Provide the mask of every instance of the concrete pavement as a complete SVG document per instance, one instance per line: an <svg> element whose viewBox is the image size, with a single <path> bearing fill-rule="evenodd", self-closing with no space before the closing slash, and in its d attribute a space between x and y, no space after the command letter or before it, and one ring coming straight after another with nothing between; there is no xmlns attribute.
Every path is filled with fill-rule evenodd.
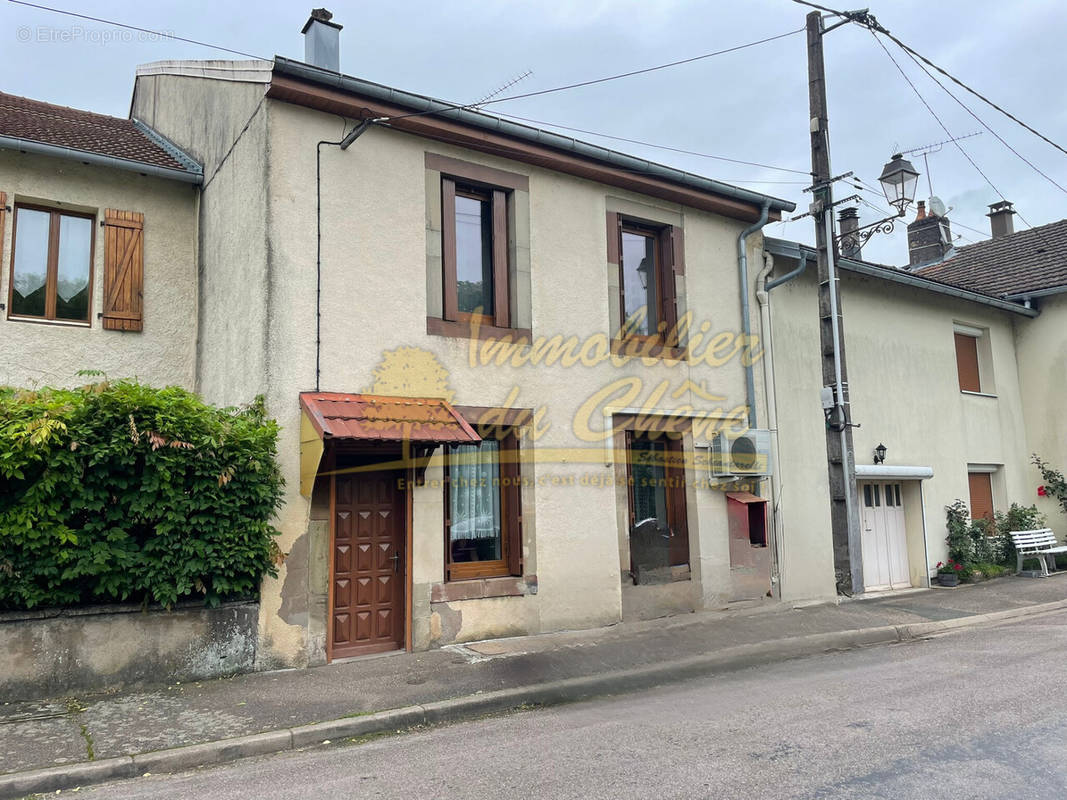
<svg viewBox="0 0 1067 800"><path fill-rule="evenodd" d="M684 798L872 800L930 800L953 797L975 800L1057 800L1067 795L1067 720L1058 701L1046 702L1029 690L1058 672L1067 646L1067 611L1028 618L1008 627L974 627L954 636L890 647L817 656L702 678L633 695L497 717L380 739L353 747L331 745L207 769L112 783L82 793L111 800L169 800L177 796L212 800L316 800L353 797L426 798L544 797L581 800L628 798Z"/></svg>
<svg viewBox="0 0 1067 800"><path fill-rule="evenodd" d="M952 590L936 589L831 605L693 614L602 629L487 642L426 652L364 659L307 670L243 675L228 679L95 696L10 704L0 708L0 797L15 796L154 771L167 771L429 722L449 721L530 703L548 704L599 694L637 689L703 674L867 644L886 643L926 635L948 626L981 622L986 614L1024 614L1067 598L1067 576L1039 580L1007 578ZM402 709L386 715L374 714L387 709Z"/></svg>

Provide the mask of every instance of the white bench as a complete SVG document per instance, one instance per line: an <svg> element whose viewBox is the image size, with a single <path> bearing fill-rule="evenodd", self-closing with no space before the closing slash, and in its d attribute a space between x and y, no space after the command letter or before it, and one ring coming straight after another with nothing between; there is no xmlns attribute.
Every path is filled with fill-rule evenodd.
<svg viewBox="0 0 1067 800"><path fill-rule="evenodd" d="M1056 572L1055 557L1056 553L1067 553L1067 546L1060 546L1052 529L1042 529L1023 531L1011 531L1010 534L1017 552L1017 575L1021 573L1023 561L1030 558L1037 559L1040 565L1042 577L1048 577L1051 572Z"/></svg>

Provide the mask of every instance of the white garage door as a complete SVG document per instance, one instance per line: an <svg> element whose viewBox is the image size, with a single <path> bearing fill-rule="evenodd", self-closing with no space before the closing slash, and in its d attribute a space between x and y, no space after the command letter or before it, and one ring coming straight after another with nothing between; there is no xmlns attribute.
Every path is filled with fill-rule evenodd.
<svg viewBox="0 0 1067 800"><path fill-rule="evenodd" d="M872 591L906 588L911 586L901 488L900 483L863 482L858 486L861 503L861 532L864 591Z"/></svg>

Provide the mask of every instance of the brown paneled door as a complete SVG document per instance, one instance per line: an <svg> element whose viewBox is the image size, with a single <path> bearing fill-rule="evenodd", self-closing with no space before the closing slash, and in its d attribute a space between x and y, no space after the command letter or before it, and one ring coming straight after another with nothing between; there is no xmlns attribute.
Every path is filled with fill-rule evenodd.
<svg viewBox="0 0 1067 800"><path fill-rule="evenodd" d="M333 517L331 638L331 658L340 658L403 648L405 641L405 530L404 493L399 487L398 472L370 472L336 476Z"/></svg>

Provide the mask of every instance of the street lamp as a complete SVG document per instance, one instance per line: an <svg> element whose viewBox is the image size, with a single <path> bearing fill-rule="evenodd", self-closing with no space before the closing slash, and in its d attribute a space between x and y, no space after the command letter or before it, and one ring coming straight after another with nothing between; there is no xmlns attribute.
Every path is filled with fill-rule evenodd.
<svg viewBox="0 0 1067 800"><path fill-rule="evenodd" d="M894 231L896 222L905 215L907 209L914 200L919 174L910 162L899 153L893 155L890 161L884 165L879 181L889 204L897 210L897 214L864 226L841 231L836 238L842 253L859 255L864 244L877 232L888 234ZM854 196L840 202L846 202L856 198Z"/></svg>
<svg viewBox="0 0 1067 800"><path fill-rule="evenodd" d="M913 202L919 174L914 168L910 162L903 158L901 154L894 154L890 162L885 165L879 180L887 200L890 205L898 210L898 216L903 216L908 206Z"/></svg>

